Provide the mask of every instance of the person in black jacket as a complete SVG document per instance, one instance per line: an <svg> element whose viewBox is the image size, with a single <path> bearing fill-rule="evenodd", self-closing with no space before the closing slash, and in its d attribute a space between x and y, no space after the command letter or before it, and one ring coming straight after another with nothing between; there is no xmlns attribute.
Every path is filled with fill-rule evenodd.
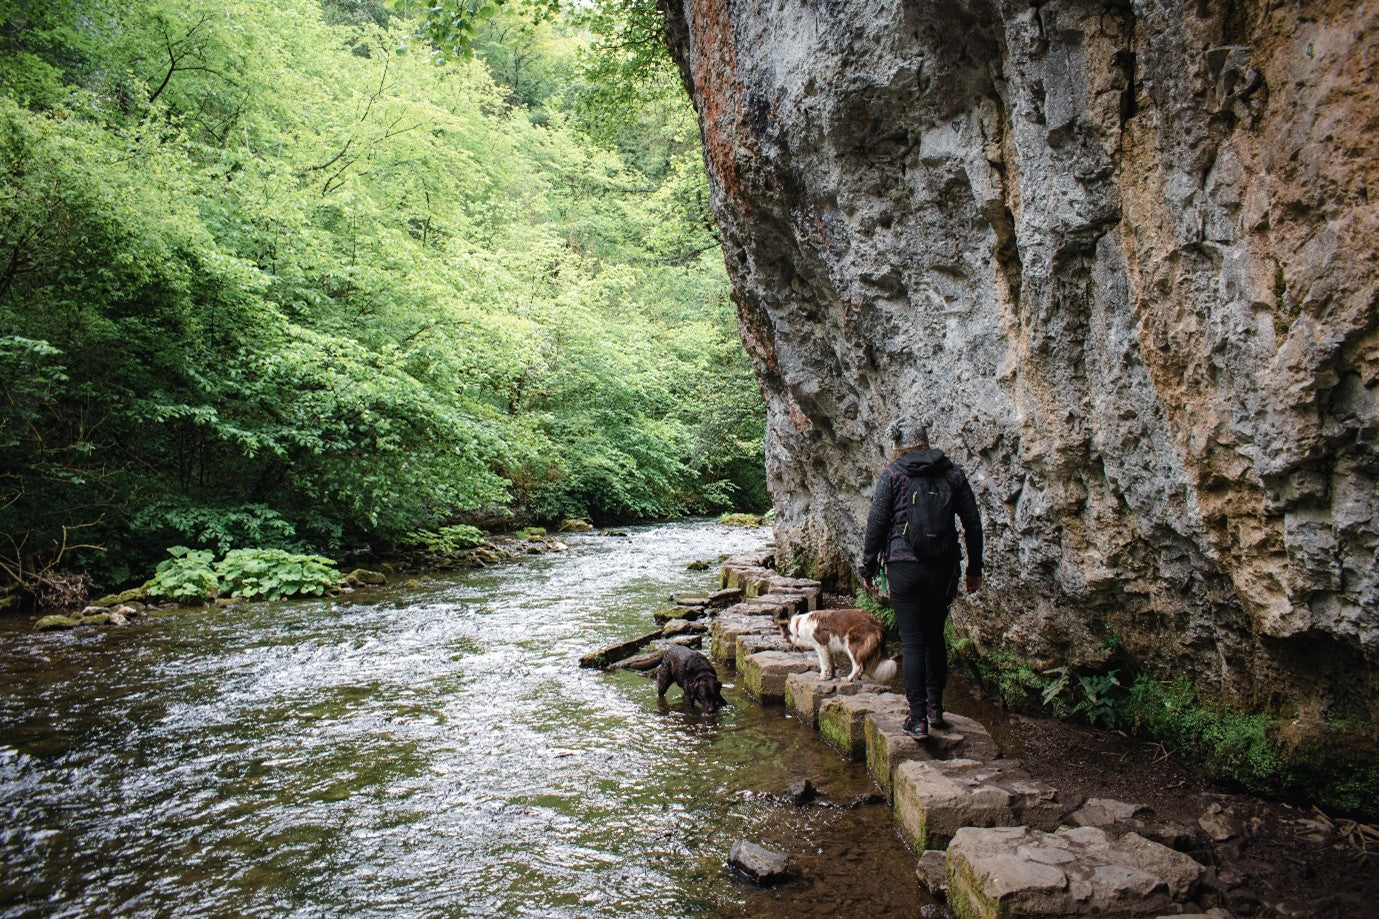
<svg viewBox="0 0 1379 919"><path fill-rule="evenodd" d="M876 480L867 522L860 573L870 592L881 566L885 564L892 603L901 638L902 661L909 716L904 725L905 733L921 738L927 737L929 726L944 727L942 701L947 675L947 649L943 632L950 603L957 594L962 558L952 517L960 519L967 551L966 590L972 594L982 585L982 522L974 493L963 471L939 450L929 448L927 429L915 422L897 424L892 433L898 450ZM943 495L945 483L947 501L936 515L948 529L917 552L909 531L911 497L916 488L934 480L943 481L928 490Z"/></svg>

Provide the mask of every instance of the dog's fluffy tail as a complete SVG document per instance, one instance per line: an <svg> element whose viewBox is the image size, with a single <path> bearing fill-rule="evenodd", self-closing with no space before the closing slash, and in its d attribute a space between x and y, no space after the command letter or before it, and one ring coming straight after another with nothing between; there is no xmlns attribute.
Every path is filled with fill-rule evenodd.
<svg viewBox="0 0 1379 919"><path fill-rule="evenodd" d="M888 682L893 679L897 671L897 667L896 662L892 659L883 657L873 668L871 672L872 678L879 682Z"/></svg>

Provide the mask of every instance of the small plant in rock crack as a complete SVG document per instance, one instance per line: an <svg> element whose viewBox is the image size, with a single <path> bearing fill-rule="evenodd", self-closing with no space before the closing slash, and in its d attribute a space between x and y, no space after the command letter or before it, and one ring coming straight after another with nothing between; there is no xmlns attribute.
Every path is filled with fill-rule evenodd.
<svg viewBox="0 0 1379 919"><path fill-rule="evenodd" d="M1041 698L1044 705L1051 708L1057 717L1079 717L1091 724L1113 729L1117 722L1120 700L1118 691L1121 685L1116 672L1078 676L1075 681L1070 668L1065 666L1041 672L1049 680L1044 687Z"/></svg>
<svg viewBox="0 0 1379 919"><path fill-rule="evenodd" d="M1118 671L1111 671L1105 674L1088 675L1079 677L1079 684L1083 698L1073 706L1074 713L1082 715L1093 725L1100 725L1109 729L1114 727L1117 721L1119 700L1117 691L1121 685L1116 675Z"/></svg>

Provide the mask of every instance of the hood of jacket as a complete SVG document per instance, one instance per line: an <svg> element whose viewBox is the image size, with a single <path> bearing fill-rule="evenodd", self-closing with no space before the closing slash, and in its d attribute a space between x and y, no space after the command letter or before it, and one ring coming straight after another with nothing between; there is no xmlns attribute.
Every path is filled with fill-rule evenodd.
<svg viewBox="0 0 1379 919"><path fill-rule="evenodd" d="M895 461L895 466L906 475L910 477L920 477L938 475L952 467L952 463L940 449L919 449L906 454Z"/></svg>

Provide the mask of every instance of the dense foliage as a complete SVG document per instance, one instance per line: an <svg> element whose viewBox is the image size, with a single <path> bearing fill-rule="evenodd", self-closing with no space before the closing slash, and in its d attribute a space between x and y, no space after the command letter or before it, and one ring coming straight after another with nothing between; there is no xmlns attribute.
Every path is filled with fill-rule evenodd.
<svg viewBox="0 0 1379 919"><path fill-rule="evenodd" d="M368 542L395 542L508 505L527 518L642 518L763 506L760 398L739 344L706 198L692 115L671 80L613 93L600 74L623 66L599 6L533 16L488 8L466 34L472 57L441 52L393 9L369 0L103 0L40 4L0 0L0 533L0 556L12 581L55 564L88 568L107 586L146 575L172 544L222 554L249 547L326 553Z"/></svg>

